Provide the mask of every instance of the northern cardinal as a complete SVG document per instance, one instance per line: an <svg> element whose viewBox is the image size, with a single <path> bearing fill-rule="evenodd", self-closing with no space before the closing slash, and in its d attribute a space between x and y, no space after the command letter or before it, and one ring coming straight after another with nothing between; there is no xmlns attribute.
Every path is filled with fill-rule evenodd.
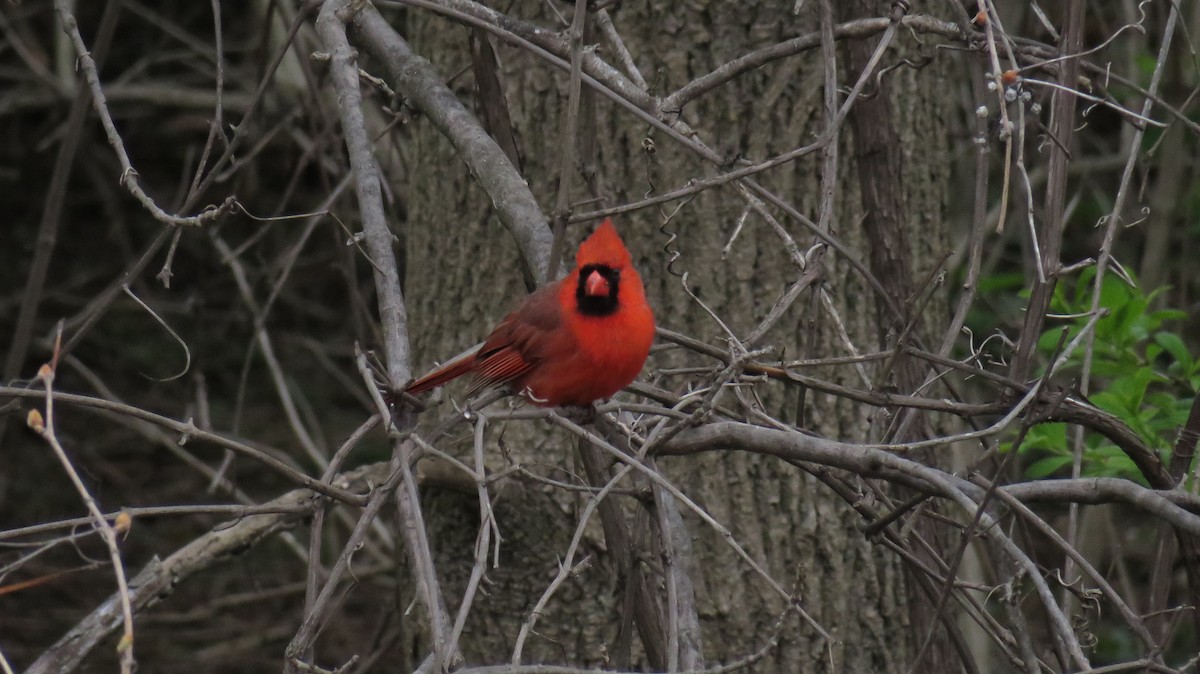
<svg viewBox="0 0 1200 674"><path fill-rule="evenodd" d="M654 335L655 324L640 277L631 264L631 256L608 218L580 246L576 256L576 267L570 274L533 292L493 330L479 350L445 365L412 382L405 390L412 395L434 388L469 372L475 376L467 396L482 389L505 385L541 406L586 406L599 399L609 397L634 380L644 366Z"/></svg>

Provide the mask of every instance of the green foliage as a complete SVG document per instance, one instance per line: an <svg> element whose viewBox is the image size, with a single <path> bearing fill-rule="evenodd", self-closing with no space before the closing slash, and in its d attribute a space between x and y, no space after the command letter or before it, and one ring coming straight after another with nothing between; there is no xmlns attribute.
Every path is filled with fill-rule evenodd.
<svg viewBox="0 0 1200 674"><path fill-rule="evenodd" d="M1140 438L1167 458L1178 430L1188 418L1192 398L1200 387L1200 359L1193 356L1181 336L1166 328L1169 322L1185 318L1183 311L1150 308L1159 291L1146 293L1111 275L1103 279L1099 306L1108 313L1095 322L1091 369L1091 402L1125 422ZM1072 288L1061 282L1057 287L1050 307L1053 314L1071 316L1065 326L1053 327L1044 332L1037 343L1040 353L1053 358L1065 328L1069 342L1087 325L1091 308L1095 268L1089 268L1080 274ZM1045 423L1029 430L1018 451L1033 461L1026 468L1027 477L1038 479L1069 469L1073 462L1073 437L1068 437L1066 425ZM1084 436L1081 471L1084 476L1116 476L1141 480L1134 463L1118 448L1101 435L1089 433ZM1059 377L1081 374L1086 350L1081 347L1072 352Z"/></svg>

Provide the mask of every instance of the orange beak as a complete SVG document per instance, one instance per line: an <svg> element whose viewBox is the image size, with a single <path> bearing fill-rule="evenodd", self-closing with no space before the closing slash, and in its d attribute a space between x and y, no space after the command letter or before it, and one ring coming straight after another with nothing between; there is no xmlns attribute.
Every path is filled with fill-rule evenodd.
<svg viewBox="0 0 1200 674"><path fill-rule="evenodd" d="M587 296L598 297L608 296L610 290L609 283L606 278L597 271L593 271L585 280L584 291Z"/></svg>

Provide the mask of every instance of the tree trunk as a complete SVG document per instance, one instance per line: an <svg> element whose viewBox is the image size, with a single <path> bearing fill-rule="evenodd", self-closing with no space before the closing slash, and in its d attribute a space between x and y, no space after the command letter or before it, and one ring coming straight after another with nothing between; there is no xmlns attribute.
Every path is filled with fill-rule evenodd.
<svg viewBox="0 0 1200 674"><path fill-rule="evenodd" d="M909 624L909 594L897 558L863 536L858 515L813 477L771 458L732 452L659 460L661 472L735 534L736 538L835 640L828 644L692 512L682 513L690 529L706 664L729 663L757 651L778 633L778 642L756 666L763 671L900 671L923 636ZM490 213L486 198L443 138L419 120L400 144L413 172L403 190L408 217L402 228L407 261L406 288L418 371L475 343L525 292L516 247ZM662 229L659 211L649 208L616 219L643 277L660 325L724 346L722 329L684 292L676 272L687 272L687 285L741 338L751 331L800 274L773 228L752 212L726 255L722 253L747 205L732 187L702 192ZM611 16L655 95L663 95L751 49L817 30L817 2L807 3L795 17L789 3L624 3ZM501 562L472 611L463 645L469 662L504 661L522 622L552 576L577 522L585 496L537 483L506 480L494 488L502 542ZM808 143L822 131L822 65L818 49L749 72L688 104L681 114L705 142L732 160L759 161ZM905 67L892 71L892 112L902 161L903 229L911 234L896 243L906 247L911 287L928 272L946 237L942 214L948 175L944 135L952 102L935 93L937 63L918 75ZM526 649L525 663L621 664L629 622L622 614L624 591L598 522L593 522L576 561L591 553L593 561L559 591ZM692 177L715 175L715 168L598 95L581 119L594 115L595 127L580 130L594 138L597 188L608 206L681 187ZM567 76L531 55L497 43L503 83L527 179L547 213L552 210L560 167L561 115L566 103ZM441 553L449 602L456 603L470 568L477 519L475 496L431 488L426 495L434 544ZM541 424L516 421L490 435L488 465L499 470L508 456L537 473L566 481L583 473L572 442ZM867 440L872 421L865 408L823 395L800 396L794 387L758 384L768 410L822 435L850 441ZM875 351L885 333L871 289L839 254L826 253L825 287L858 352ZM760 341L785 359L850 355L810 289ZM414 46L448 78L468 68L468 30L418 12L406 14ZM872 242L862 228L863 208L849 133L841 133L841 162L832 231L866 263ZM764 186L815 220L819 201L820 155L812 155L757 177ZM655 353L643 374L670 390L686 381L659 371L685 363L720 366L664 351ZM864 386L853 366L806 371L847 386ZM508 11L556 27L543 2L527 1ZM774 212L804 251L817 242L801 225ZM620 497L633 530L647 532L646 514L628 498ZM476 91L468 73L451 84L465 101ZM592 228L586 225L568 227L567 252ZM572 201L587 199L588 190L576 172ZM838 84L848 88L859 74L842 65ZM634 639L633 664L645 663ZM681 253L669 269L667 248ZM876 365L863 365L873 383Z"/></svg>

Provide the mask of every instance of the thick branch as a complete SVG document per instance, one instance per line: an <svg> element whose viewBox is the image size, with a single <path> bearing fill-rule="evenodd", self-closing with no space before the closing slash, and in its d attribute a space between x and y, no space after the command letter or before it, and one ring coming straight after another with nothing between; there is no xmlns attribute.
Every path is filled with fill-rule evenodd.
<svg viewBox="0 0 1200 674"><path fill-rule="evenodd" d="M447 137L491 199L503 224L514 235L529 271L539 286L547 281L552 237L550 226L526 183L502 149L444 83L443 79L426 59L413 52L407 43L373 7L367 6L353 17L350 23L355 40L384 65L397 90L405 96L408 102L423 112L439 131Z"/></svg>
<svg viewBox="0 0 1200 674"><path fill-rule="evenodd" d="M788 431L772 429L734 422L719 422L682 431L664 445L661 453L665 455L685 455L707 451L747 451L775 456L790 461L805 461L847 470L861 476L882 478L897 481L897 476L904 476L903 485L941 496L949 496L943 486L947 484L975 499L981 498L984 490L961 478L869 446L834 441ZM1121 501L1143 509L1193 534L1200 533L1200 517L1183 509L1172 500L1196 507L1200 501L1179 491L1160 491L1147 489L1130 481L1114 479L1046 481L998 487L1019 499L1034 501L1054 500L1093 503Z"/></svg>
<svg viewBox="0 0 1200 674"><path fill-rule="evenodd" d="M387 370L393 384L409 380L409 346L406 311L394 254L391 245L393 238L383 214L380 171L366 127L359 88L357 62L346 35L346 25L367 11L377 16L372 8L343 0L324 4L316 24L319 35L332 56L331 71L336 90L341 124L356 182L356 190L368 249L373 259L379 307L387 350ZM392 441L393 461L403 478L403 485L395 490L400 523L415 580L427 610L435 648L435 666L457 665L457 655L443 651L450 641L451 629L432 558L419 498L411 471L413 443L394 434ZM400 428L411 426L411 418L404 414L396 422ZM399 36L391 32L401 47L405 47Z"/></svg>
<svg viewBox="0 0 1200 674"><path fill-rule="evenodd" d="M1012 409L1013 402L972 403L862 390L840 385L815 377L800 374L788 368L751 361L743 365L744 372L792 383L836 396L878 407L899 407L950 413L964 418L1005 415ZM1151 486L1157 489L1169 489L1175 486L1158 454L1121 419L1092 405L1073 398L1067 398L1055 407L1043 420L1050 422L1066 422L1081 425L1104 436L1120 448L1138 467ZM661 327L657 331L658 336L729 364L729 353L710 344ZM921 356L960 370L966 373L1001 383L1024 395L1030 391L1028 387L986 370L936 357L925 352L914 352ZM1051 403L1044 392L1036 403Z"/></svg>
<svg viewBox="0 0 1200 674"><path fill-rule="evenodd" d="M1043 210L1044 218L1036 234L1040 244L1041 257L1035 262L1046 276L1035 281L1027 308L1016 353L1013 358L1009 374L1012 379L1023 381L1027 376L1031 366L1034 348L1041 333L1060 269L1060 258L1067 192L1067 169L1071 160L1070 148L1074 131L1077 96L1071 87L1077 82L1079 70L1079 58L1067 55L1062 63L1060 82L1063 88L1054 89L1049 134L1053 141L1050 145L1046 194ZM1084 27L1084 0L1071 0L1066 4L1064 35L1060 52L1064 54L1078 54L1081 50Z"/></svg>

